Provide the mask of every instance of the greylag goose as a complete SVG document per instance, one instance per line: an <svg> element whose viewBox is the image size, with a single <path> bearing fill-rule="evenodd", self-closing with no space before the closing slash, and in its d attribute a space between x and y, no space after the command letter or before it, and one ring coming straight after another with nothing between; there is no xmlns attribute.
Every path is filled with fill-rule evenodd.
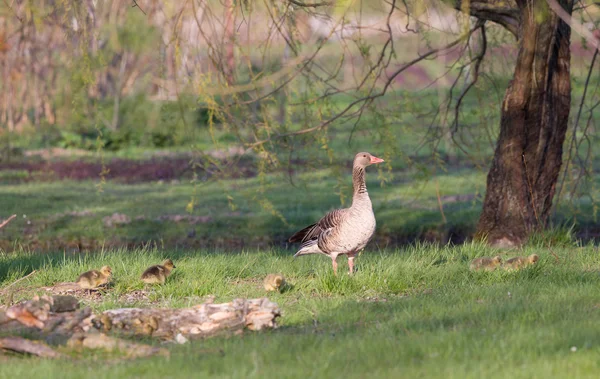
<svg viewBox="0 0 600 379"><path fill-rule="evenodd" d="M539 261L539 256L536 254L532 254L527 257L516 257L509 259L504 263L503 268L510 270L510 269L515 270L529 266L534 264Z"/></svg>
<svg viewBox="0 0 600 379"><path fill-rule="evenodd" d="M172 270L176 267L171 259L167 259L160 265L155 265L148 268L142 273L141 279L144 283L149 284L164 284L167 278L170 274Z"/></svg>
<svg viewBox="0 0 600 379"><path fill-rule="evenodd" d="M474 271L484 270L487 271L493 271L502 264L502 259L499 255L492 258L488 257L482 257L474 259L470 264L470 269Z"/></svg>
<svg viewBox="0 0 600 379"><path fill-rule="evenodd" d="M349 208L337 209L328 213L316 223L309 226L299 231L289 238L289 242L301 242L300 248L293 257L311 254L323 254L331 258L334 272L337 276L337 256L341 254L347 255L350 275L354 270L354 259L357 253L363 249L369 241L375 231L376 223L371 201L367 191L365 179L365 170L367 166L385 161L366 152L356 154L353 164L353 195L352 204Z"/></svg>
<svg viewBox="0 0 600 379"><path fill-rule="evenodd" d="M281 291L281 290L285 285L285 280L282 274L269 274L264 278L263 283L264 288L267 292L272 291Z"/></svg>
<svg viewBox="0 0 600 379"><path fill-rule="evenodd" d="M76 282L80 288L89 290L99 288L97 287L107 284L112 274L112 270L110 266L104 266L99 270L93 270L82 273L77 279Z"/></svg>

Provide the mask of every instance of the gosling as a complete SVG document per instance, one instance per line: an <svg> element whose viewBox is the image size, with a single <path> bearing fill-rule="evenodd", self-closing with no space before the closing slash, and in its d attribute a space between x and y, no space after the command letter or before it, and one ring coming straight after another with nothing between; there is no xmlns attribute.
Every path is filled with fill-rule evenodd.
<svg viewBox="0 0 600 379"><path fill-rule="evenodd" d="M101 271L95 270L88 271L82 274L77 278L76 282L80 288L89 290L98 288L98 287L107 284L112 274L112 270L110 266L104 266L99 270Z"/></svg>
<svg viewBox="0 0 600 379"><path fill-rule="evenodd" d="M268 292L273 291L280 291L285 284L285 280L282 274L270 274L265 277L265 278L263 282L264 289Z"/></svg>
<svg viewBox="0 0 600 379"><path fill-rule="evenodd" d="M470 270L480 271L478 270L492 271L502 264L502 259L499 255L492 258L488 257L482 257L474 259L470 264Z"/></svg>
<svg viewBox="0 0 600 379"><path fill-rule="evenodd" d="M171 259L167 259L160 265L155 265L150 267L145 270L141 276L142 281L147 284L164 284L167 278L170 274L173 269L176 268Z"/></svg>
<svg viewBox="0 0 600 379"><path fill-rule="evenodd" d="M527 266L532 265L539 261L539 256L536 254L532 254L527 257L515 257L508 260L504 263L503 268L509 270L513 269L516 270L527 267Z"/></svg>

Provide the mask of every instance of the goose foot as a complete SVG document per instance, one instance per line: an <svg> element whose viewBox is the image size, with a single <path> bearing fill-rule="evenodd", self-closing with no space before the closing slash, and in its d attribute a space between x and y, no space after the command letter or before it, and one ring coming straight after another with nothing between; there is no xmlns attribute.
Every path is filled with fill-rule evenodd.
<svg viewBox="0 0 600 379"><path fill-rule="evenodd" d="M349 252L348 257L349 275L353 275L354 269L354 260L356 253L350 253Z"/></svg>
<svg viewBox="0 0 600 379"><path fill-rule="evenodd" d="M337 276L337 268L338 266L336 260L337 257L332 257L332 263L334 274L335 275Z"/></svg>

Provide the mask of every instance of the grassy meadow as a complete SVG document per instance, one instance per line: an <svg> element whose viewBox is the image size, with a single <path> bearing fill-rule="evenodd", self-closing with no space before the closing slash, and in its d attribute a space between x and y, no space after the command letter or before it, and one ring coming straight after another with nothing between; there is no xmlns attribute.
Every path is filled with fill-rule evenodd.
<svg viewBox="0 0 600 379"><path fill-rule="evenodd" d="M35 270L35 274L0 294L0 307L46 292L42 287L76 279L79 273L108 264L113 268L114 284L97 298L82 297L81 302L98 312L119 307L185 307L201 303L206 296L214 295L217 302L266 296L261 283L267 273L282 272L292 286L283 293L267 294L283 310L277 330L166 345L171 357L127 360L116 354L65 351L71 359L56 361L0 354L0 377L112 378L117 377L169 378L200 376L223 377L392 377L497 378L595 377L599 368L600 334L595 330L600 314L600 256L593 242L579 242L575 234L582 226L594 224L597 178L585 183L590 196L580 197L566 190L552 218L553 228L533 238L522 250L498 251L469 241L481 209L491 148L481 148L479 158L457 154L458 161L450 165L414 136L407 124L392 123L396 156L390 153L381 134L364 134L348 143L349 126L341 127L332 138L331 151L317 147L303 147L291 172L284 163L276 169L217 179L202 171L195 177L188 172L172 180L146 180L130 182L121 177L107 179L59 180L51 175L38 177L19 169L1 170L0 203L2 214L19 216L0 231L0 290ZM352 278L345 274L345 258L339 257L340 276L333 276L329 259L318 256L293 259L294 247L284 242L291 233L321 217L326 211L349 203L352 189L348 162L357 150L384 151L387 164L368 168L368 186L378 224L374 239L357 261L358 272ZM505 258L536 253L542 258L536 266L516 272L470 272L467 265L472 258L500 254ZM145 268L168 257L178 266L165 285L146 290L138 277ZM138 162L147 158L141 150L126 153L54 158L60 160L96 161L123 158ZM466 104L477 107L473 98Z"/></svg>
<svg viewBox="0 0 600 379"><path fill-rule="evenodd" d="M600 309L600 259L596 247L569 244L549 249L541 240L518 251L500 252L503 257L536 253L541 257L538 265L519 271L470 272L467 263L474 257L499 253L482 245L466 244L456 247L421 245L395 250L368 249L357 260L357 273L351 278L343 272L345 259L340 259L341 276L333 276L329 260L323 257L291 258L289 251L265 250L236 253L203 250L185 251L150 249L99 252L94 254L0 254L0 287L7 285L34 269L39 272L18 285L15 300L44 292L38 288L73 279L82 271L108 263L114 268L113 288L101 294L101 300L81 300L97 311L118 307L185 307L201 302L204 296L211 294L220 302L235 298L265 296L260 282L267 273L282 272L292 286L284 292L268 296L281 307L280 328L270 331L195 341L182 345L167 345L171 353L170 358L150 358L131 361L120 359L117 354L104 356L88 353L72 353L72 360L56 361L0 356L0 377L35 376L69 378L92 376L96 378L122 377L173 378L196 376L227 377L402 377L497 378L594 377L599 369L600 335L596 330ZM144 288L137 278L146 265L159 261L165 257L171 257L178 266L165 285L149 290L146 298L128 299L127 294Z"/></svg>
<svg viewBox="0 0 600 379"><path fill-rule="evenodd" d="M120 178L89 177L83 180L59 180L51 175L39 177L18 169L0 171L0 206L4 214L19 216L0 231L0 290L35 270L35 274L12 287L10 293L0 292L0 306L30 298L56 283L74 280L81 272L107 264L113 268L114 284L97 298L82 297L81 302L98 312L119 307L185 307L199 303L212 294L217 302L266 296L261 281L267 273L282 272L292 286L286 292L267 295L283 310L277 330L166 345L171 357L127 360L116 354L68 351L70 360L56 361L0 354L0 377L112 378L117 377L174 378L196 376L227 377L392 377L497 378L595 377L599 367L600 333L596 332L600 311L600 255L592 240L580 242L575 233L595 222L596 178L586 181L587 197L564 191L548 232L534 236L522 250L498 251L469 241L481 209L491 148L481 148L479 158L459 154L452 165L414 137L406 125L400 122L393 124L397 156L384 149L382 136L376 133L348 142L350 131L342 126L332 138L333 158L321 147L304 147L292 172L283 163L278 169L216 180L204 171L194 178L189 172L173 180L148 180L129 182ZM386 164L368 169L368 184L378 224L374 239L357 261L358 272L352 278L345 274L345 258L339 257L340 276L333 276L329 259L318 256L293 259L294 247L284 242L291 233L321 217L326 211L350 203L351 190L349 160L357 150L385 151ZM542 258L536 266L516 272L470 272L467 265L472 258L500 254L505 258L536 253ZM165 285L146 289L138 278L143 269L168 257L178 266ZM109 152L56 159L86 161L121 159L144 161L146 152L133 149L119 154ZM472 98L468 106L477 107Z"/></svg>
<svg viewBox="0 0 600 379"><path fill-rule="evenodd" d="M395 88L374 102L362 118L340 119L323 131L269 146L270 155L253 152L242 159L215 159L207 167L181 170L167 162L177 157L193 161L199 156L240 147L241 141L251 142L254 131L207 124L207 110L194 94L172 102L151 101L144 96L124 98L119 106L120 128L113 132L96 125L114 107L112 97L94 104L91 116L73 107L74 118L67 124L16 135L0 134L0 219L16 213L17 218L0 230L0 308L45 292L42 287L73 280L84 271L110 264L114 276L110 290L101 290L98 298L82 297L81 302L97 312L120 307L186 307L200 303L211 294L217 302L268 296L283 312L276 330L165 345L171 356L127 360L115 354L64 351L71 359L56 361L0 353L0 378L177 378L200 377L245 378L396 378L501 378L596 377L600 366L600 256L595 242L600 181L594 173L596 139L594 121L600 114L600 107L585 107L586 127L582 120L569 167L547 232L534 235L523 249L500 251L470 241L481 209L499 121L499 112L514 53L498 53L484 63L491 69L464 98L455 142L447 141L449 119L441 121L451 76L437 87L431 85L450 69L450 57L423 62L423 69L407 73ZM387 163L367 169L368 187L377 221L376 235L356 263L358 272L348 277L344 257L339 257L340 276L333 276L330 260L318 255L293 259L294 247L285 242L294 231L318 220L326 211L350 204L352 192L350 161L357 151L368 151L385 159ZM276 123L258 133L285 133L311 127L347 107L358 94L345 93L305 107L306 115L291 111L284 128ZM469 263L473 258L499 254L504 258L535 253L541 257L539 264L519 271L470 272ZM164 285L146 289L139 279L142 270L167 258L173 259L177 267ZM587 69L578 55L573 72L573 114L577 113ZM265 274L281 272L292 286L282 293L266 294L261 285ZM148 167L169 172L166 178L127 179ZM56 148L66 154L45 159L28 152ZM87 169L91 174L77 180L58 172L67 162L73 176ZM423 48L407 43L402 54L413 59ZM273 103L263 110L268 121L279 112ZM114 162L113 171L99 175L102 164ZM304 100L292 92L288 103ZM120 163L133 165L116 174ZM571 127L565 147L565 158L572 135ZM2 291L34 270L33 275Z"/></svg>

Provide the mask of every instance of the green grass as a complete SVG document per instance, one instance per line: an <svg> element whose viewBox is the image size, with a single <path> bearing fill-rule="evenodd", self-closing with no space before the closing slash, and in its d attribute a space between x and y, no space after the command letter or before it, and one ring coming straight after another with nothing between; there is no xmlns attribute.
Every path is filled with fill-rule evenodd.
<svg viewBox="0 0 600 379"><path fill-rule="evenodd" d="M468 263L473 257L498 253L476 243L458 247L419 246L393 251L377 251L370 249L357 260L358 271L353 277L332 275L329 259L318 256L293 259L290 251L260 251L235 254L205 251L183 252L155 250L113 251L87 255L52 254L48 255L4 254L0 256L0 288L35 269L40 272L18 285L24 290L16 293L15 300L31 296L39 287L73 279L82 271L109 263L113 267L114 285L99 303L89 304L96 311L123 306L149 306L145 303L124 304L123 295L142 287L138 277L143 268L166 257L174 258L177 268L166 284L155 288L149 297L155 306L184 307L200 302L203 296L213 294L218 302L240 297L264 297L260 282L267 273L282 272L293 286L289 291L269 296L283 311L279 329L258 333L249 332L240 337L224 337L192 342L182 346L168 345L172 357L122 361L113 356L103 359L92 353L76 356L73 360L57 362L23 358L11 358L0 366L0 377L35 376L72 378L94 373L94 377L187 377L194 376L237 377L405 377L496 378L595 377L599 368L600 336L597 326L600 316L600 256L593 246L545 249L532 245L504 257L537 253L542 257L537 266L517 272L474 273L468 270ZM346 269L340 258L340 269Z"/></svg>
<svg viewBox="0 0 600 379"><path fill-rule="evenodd" d="M222 248L267 247L283 243L293 232L316 221L329 210L348 205L351 198L351 177L348 169L325 168L296 175L291 184L285 173L271 174L255 178L201 182L196 185L186 182L174 183L143 183L128 185L111 182L105 183L99 192L96 182L61 182L0 185L0 207L3 215L18 214L17 218L0 231L0 247L8 252L23 245L26 249L46 251L75 250L93 250L107 247L139 245L150 242L169 248L186 247L218 247ZM377 168L371 167L368 174L368 186L378 224L374 242L378 247L392 246L420 239L444 241L451 233L467 238L473 231L480 212L485 186L485 173L474 169L451 170L433 177L422 177L410 170L381 174L391 180L381 185ZM582 226L595 221L594 204L586 197L559 206L553 221L569 228L575 220ZM118 212L130 217L131 223L107 227L102 219ZM161 216L188 215L188 206L194 200L191 216L204 217L199 222L164 220ZM438 203L438 189L443 209L443 216Z"/></svg>
<svg viewBox="0 0 600 379"><path fill-rule="evenodd" d="M20 244L36 249L49 242L50 249L94 241L93 247L99 247L103 242L123 244L153 241L170 246L235 246L243 241L247 246L266 245L282 241L297 229L314 222L330 209L348 205L351 197L351 180L349 172L328 168L295 176L293 186L282 174L263 177L217 182L202 182L195 186L189 183L166 184L150 183L127 185L110 182L103 185L101 193L94 182L64 182L0 185L0 208L7 214L16 213L20 216L1 231L0 240L4 240L4 250L10 250ZM383 187L378 184L377 171L375 167L368 175L370 192L378 220L378 241L383 243L390 238L402 239L417 236L427 230L455 226L469 228L478 215L481 197L475 197L455 202L448 201L445 206L446 226L439 210L434 183L423 180L411 181L412 173L398 173L394 181ZM442 196L465 194L478 195L484 190L484 175L473 171L462 171L437 177ZM188 205L193 198L195 202L192 215L209 217L200 223L161 221L160 216L187 215ZM117 212L131 217L131 223L109 227L104 225L103 218ZM332 189L337 183L341 183L344 205ZM78 217L71 212L89 212Z"/></svg>

